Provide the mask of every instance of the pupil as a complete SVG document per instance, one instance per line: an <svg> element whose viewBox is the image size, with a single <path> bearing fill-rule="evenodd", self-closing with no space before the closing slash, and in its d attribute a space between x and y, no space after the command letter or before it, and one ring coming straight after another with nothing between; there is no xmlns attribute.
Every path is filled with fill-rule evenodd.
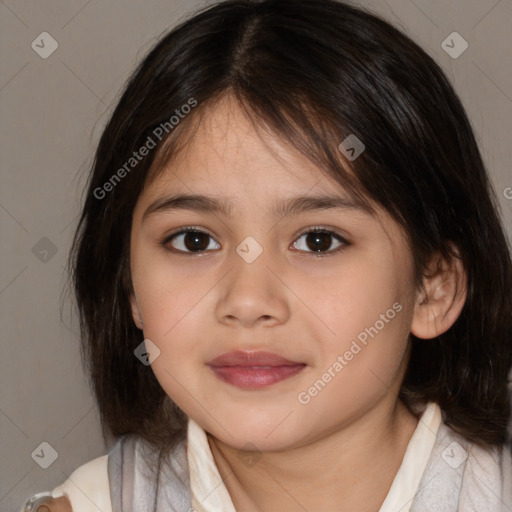
<svg viewBox="0 0 512 512"><path fill-rule="evenodd" d="M187 232L184 238L184 242L187 249L192 251L197 250L205 250L208 244L205 245L204 243L208 236L199 232ZM201 244L201 238L203 238L203 244Z"/></svg>
<svg viewBox="0 0 512 512"><path fill-rule="evenodd" d="M308 241L310 236L315 242L312 244L307 243L308 247L313 251L320 252L324 250L328 250L330 247L330 243L329 239L330 235L327 233L310 233L307 238Z"/></svg>

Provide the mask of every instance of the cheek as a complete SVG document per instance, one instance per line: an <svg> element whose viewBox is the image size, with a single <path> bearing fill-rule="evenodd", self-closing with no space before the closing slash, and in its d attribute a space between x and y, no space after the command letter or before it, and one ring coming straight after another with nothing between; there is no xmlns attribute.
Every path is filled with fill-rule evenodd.
<svg viewBox="0 0 512 512"><path fill-rule="evenodd" d="M151 272L147 272L145 278L140 280L139 290L141 298L139 303L143 312L144 328L144 337L151 340L160 350L160 356L153 365L153 370L158 379L164 379L166 392L176 384L168 373L175 375L181 383L192 377L191 367L195 371L200 370L205 358L205 348L210 341L208 327L211 323L211 315L213 294L207 294L215 283L205 278L204 274L196 273L193 277L173 272L159 273L154 266Z"/></svg>
<svg viewBox="0 0 512 512"><path fill-rule="evenodd" d="M147 303L151 311L144 325L144 336L152 341L160 349L160 354L151 365L151 370L168 396L183 410L188 414L200 414L201 411L190 410L198 401L204 403L207 399L204 388L197 377L205 372L205 351L204 312L201 314L201 308L193 306L198 302L198 297L186 297L180 296L178 301L174 295L167 295L168 300L158 299L153 308Z"/></svg>
<svg viewBox="0 0 512 512"><path fill-rule="evenodd" d="M331 337L327 331L323 337L322 360L316 371L324 371L334 364L339 356L343 357L343 371L339 372L339 382L361 385L372 382L379 387L379 378L388 385L392 382L403 361L408 342L413 310L410 300L410 294L407 268L402 264L398 265L393 258L383 253L379 259L362 257L353 260L330 279L324 280L313 296L315 302L312 307L332 333Z"/></svg>
<svg viewBox="0 0 512 512"><path fill-rule="evenodd" d="M185 273L178 266L170 264L169 259L165 257L165 253L144 251L134 257L132 267L132 281L137 300L143 315L145 337L154 338L156 342L165 343L174 336L175 330L183 324L190 324L197 314L197 310L201 309L201 300L212 285L202 271Z"/></svg>
<svg viewBox="0 0 512 512"><path fill-rule="evenodd" d="M403 274L393 268L393 262L386 263L366 257L348 259L328 276L316 281L317 285L313 288L306 285L299 289L297 294L306 298L305 302L311 300L311 307L340 340L345 340L357 335L363 329L371 326L396 302L402 302Z"/></svg>
<svg viewBox="0 0 512 512"><path fill-rule="evenodd" d="M169 290L153 291L143 299L144 321L144 335L156 343L163 352L186 352L190 350L193 340L200 340L204 335L205 316L204 309L204 304L200 305L201 300L204 296L204 291L196 289L178 294Z"/></svg>
<svg viewBox="0 0 512 512"><path fill-rule="evenodd" d="M329 353L322 364L315 368L312 376L307 381L297 397L300 404L304 404L311 418L318 418L314 422L335 423L349 417L356 416L378 401L391 390L399 389L402 371L405 367L408 339L406 326L408 313L402 310L378 331L379 323L375 327L375 320L366 328L354 330L355 336L349 336L338 344L337 348Z"/></svg>

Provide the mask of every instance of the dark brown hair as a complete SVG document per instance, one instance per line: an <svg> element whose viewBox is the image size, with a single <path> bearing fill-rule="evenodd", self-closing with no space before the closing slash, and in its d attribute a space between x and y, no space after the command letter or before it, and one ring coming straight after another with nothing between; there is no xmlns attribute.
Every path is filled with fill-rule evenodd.
<svg viewBox="0 0 512 512"><path fill-rule="evenodd" d="M462 313L450 330L433 340L419 340L411 335L411 356L400 397L411 407L429 400L439 403L447 424L474 443L501 446L506 442L511 400L506 381L512 364L512 265L495 200L475 138L463 106L439 66L421 48L387 22L359 8L332 0L229 0L204 9L174 29L159 41L132 75L101 137L89 179L87 195L68 261L80 317L82 352L98 403L105 435L138 434L158 448L166 449L184 435L185 416L162 390L150 367L144 365L133 355L143 336L133 322L130 309L129 242L133 208L143 188L173 154L186 131L207 107L226 93L234 96L256 123L288 141L355 196L383 207L406 231L412 252L418 286L433 253L455 258L449 244L455 245L468 275L468 296ZM351 133L365 144L365 151L345 169L338 145ZM156 148L115 181L112 177L150 137L157 142ZM168 120L192 99L198 103L173 129ZM165 135L156 140L162 126L166 126Z"/></svg>

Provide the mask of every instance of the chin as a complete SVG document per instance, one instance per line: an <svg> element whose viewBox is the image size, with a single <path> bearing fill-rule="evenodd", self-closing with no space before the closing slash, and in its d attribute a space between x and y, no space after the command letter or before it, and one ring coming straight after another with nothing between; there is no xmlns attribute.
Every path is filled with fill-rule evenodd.
<svg viewBox="0 0 512 512"><path fill-rule="evenodd" d="M226 418L219 420L226 430L221 428L217 425L213 425L214 429L208 431L223 443L235 449L240 450L267 452L276 452L286 450L306 443L303 434L304 424L302 421L302 427L290 418L283 420L287 415L281 413L278 418L269 417L265 418L255 419L253 414L245 419L241 420L239 416L231 419Z"/></svg>
<svg viewBox="0 0 512 512"><path fill-rule="evenodd" d="M285 451L291 448L290 441L293 442L293 440L287 439L282 439L278 436L274 439L267 437L268 433L266 432L256 430L246 432L246 435L230 437L224 433L218 439L225 444L236 450L252 452L258 452L265 453Z"/></svg>

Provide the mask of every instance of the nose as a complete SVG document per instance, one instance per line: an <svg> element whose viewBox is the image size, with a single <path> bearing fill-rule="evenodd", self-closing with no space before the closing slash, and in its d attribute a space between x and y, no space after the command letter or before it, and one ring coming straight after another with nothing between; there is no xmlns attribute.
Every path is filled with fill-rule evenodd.
<svg viewBox="0 0 512 512"><path fill-rule="evenodd" d="M290 307L291 291L283 283L283 273L264 251L257 259L249 263L236 253L232 259L232 269L222 282L221 288L216 307L216 314L219 322L232 326L239 325L246 327L252 327L259 324L268 327L285 323L290 315Z"/></svg>

